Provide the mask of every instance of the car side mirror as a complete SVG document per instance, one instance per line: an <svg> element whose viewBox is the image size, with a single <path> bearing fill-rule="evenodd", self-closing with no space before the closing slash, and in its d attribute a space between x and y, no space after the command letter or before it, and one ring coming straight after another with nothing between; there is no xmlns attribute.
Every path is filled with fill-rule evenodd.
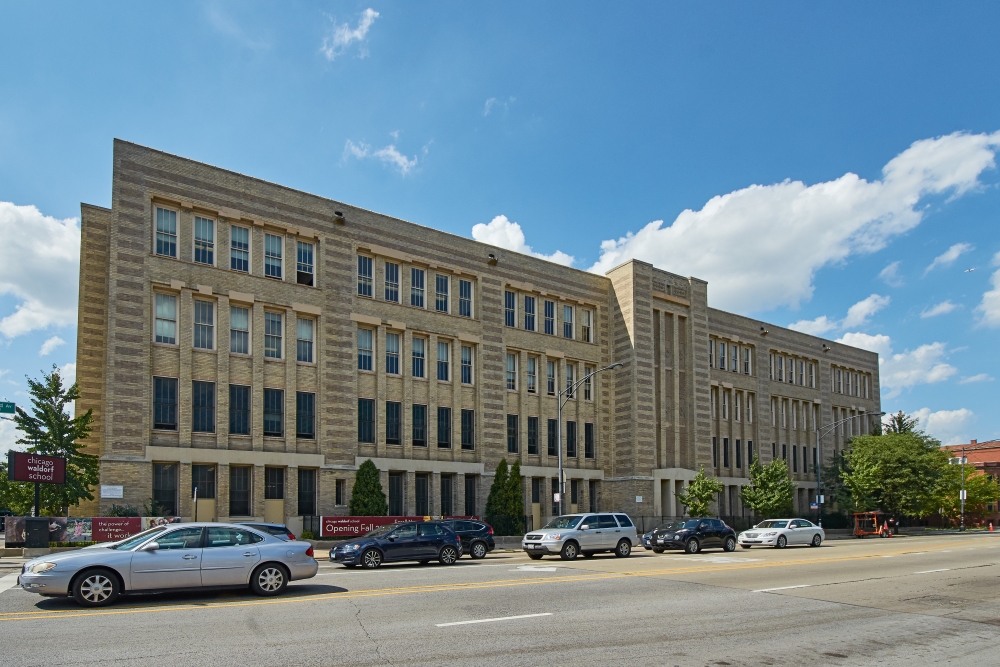
<svg viewBox="0 0 1000 667"><path fill-rule="evenodd" d="M586 524L585 524L581 526L580 525L580 530L586 530L590 529L590 525Z"/></svg>
<svg viewBox="0 0 1000 667"><path fill-rule="evenodd" d="M390 541L395 541L395 540L397 536L395 535L390 535L386 538Z"/></svg>
<svg viewBox="0 0 1000 667"><path fill-rule="evenodd" d="M157 541L153 541L146 544L141 547L140 551L157 551L160 547Z"/></svg>

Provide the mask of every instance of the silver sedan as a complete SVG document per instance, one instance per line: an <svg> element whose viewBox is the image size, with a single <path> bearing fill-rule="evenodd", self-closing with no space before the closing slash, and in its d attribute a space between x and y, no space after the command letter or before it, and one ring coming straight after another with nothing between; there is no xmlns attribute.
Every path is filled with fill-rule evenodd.
<svg viewBox="0 0 1000 667"><path fill-rule="evenodd" d="M92 607L110 605L122 594L187 589L247 587L256 595L271 596L283 593L289 581L313 578L319 569L309 542L285 541L246 526L215 523L188 523L160 526L143 532L119 542L97 545L74 551L40 557L24 564L18 583L24 590L46 596L72 596L80 605Z"/></svg>

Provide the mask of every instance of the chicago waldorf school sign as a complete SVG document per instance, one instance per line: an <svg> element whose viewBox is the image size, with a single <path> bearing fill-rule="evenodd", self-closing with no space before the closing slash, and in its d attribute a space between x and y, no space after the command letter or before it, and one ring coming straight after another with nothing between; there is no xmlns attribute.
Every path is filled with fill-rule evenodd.
<svg viewBox="0 0 1000 667"><path fill-rule="evenodd" d="M65 483L66 459L59 457L55 457L9 451L8 456L8 480L27 482L61 484Z"/></svg>

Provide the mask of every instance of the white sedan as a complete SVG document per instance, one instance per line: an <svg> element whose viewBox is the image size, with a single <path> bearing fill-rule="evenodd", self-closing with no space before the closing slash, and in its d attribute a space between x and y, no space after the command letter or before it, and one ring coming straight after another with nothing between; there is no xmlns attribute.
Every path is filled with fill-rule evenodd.
<svg viewBox="0 0 1000 667"><path fill-rule="evenodd" d="M822 528L805 519L771 519L763 521L752 528L740 533L738 537L738 542L742 548L748 549L755 545L783 548L789 545L809 545L815 547L819 547L825 538L825 533Z"/></svg>

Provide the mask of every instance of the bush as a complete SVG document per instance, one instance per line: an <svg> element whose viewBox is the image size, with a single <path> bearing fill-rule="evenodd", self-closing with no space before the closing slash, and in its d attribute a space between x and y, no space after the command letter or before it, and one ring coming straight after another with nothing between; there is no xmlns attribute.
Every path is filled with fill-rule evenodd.
<svg viewBox="0 0 1000 667"><path fill-rule="evenodd" d="M315 537L312 531L304 530L301 535L301 539L306 540L311 540L315 539Z"/></svg>
<svg viewBox="0 0 1000 667"><path fill-rule="evenodd" d="M97 542L91 541L80 541L76 542L49 542L49 548L64 547L83 547L92 545L97 544Z"/></svg>
<svg viewBox="0 0 1000 667"><path fill-rule="evenodd" d="M119 504L113 504L106 514L107 517L140 517L142 515L139 509L129 504L117 505Z"/></svg>
<svg viewBox="0 0 1000 667"><path fill-rule="evenodd" d="M372 460L368 459L358 467L349 506L350 514L354 516L386 516L388 512L387 500L379 479L379 472Z"/></svg>

